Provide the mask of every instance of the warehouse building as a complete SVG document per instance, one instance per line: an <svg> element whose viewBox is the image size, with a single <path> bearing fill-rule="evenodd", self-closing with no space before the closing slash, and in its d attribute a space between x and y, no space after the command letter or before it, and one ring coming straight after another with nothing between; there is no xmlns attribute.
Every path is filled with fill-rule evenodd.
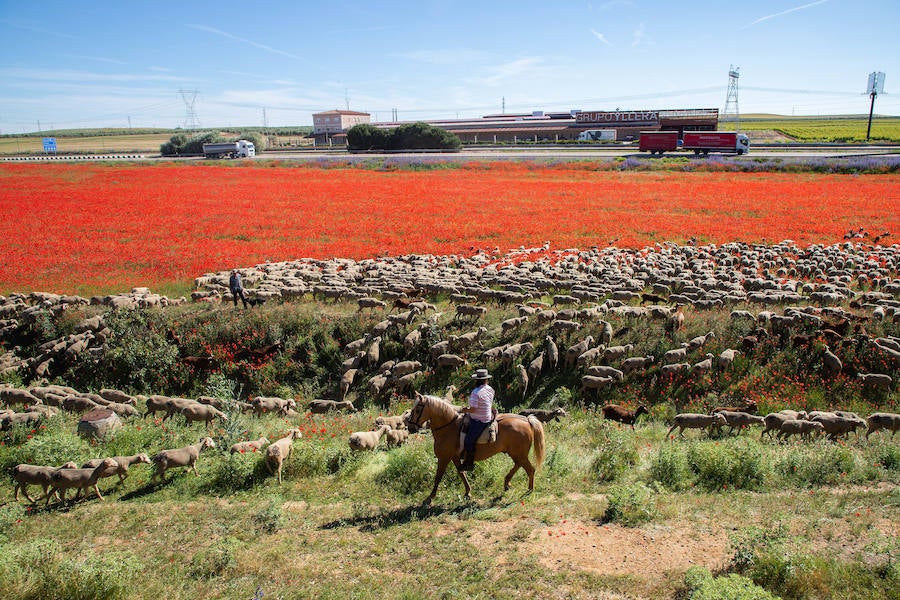
<svg viewBox="0 0 900 600"><path fill-rule="evenodd" d="M670 130L685 131L716 130L718 125L718 108L699 109L591 111L573 110L566 112L551 112L535 111L531 113L486 115L476 119L430 120L425 122L456 134L466 144L489 143L550 142L584 139L600 139L612 141L633 141L638 139L640 131ZM347 115L360 122L368 122L369 114L350 111L330 111L314 115L314 134L318 142L327 136L334 143L345 143L346 128L334 129L340 124L351 122L350 118L339 123L337 117ZM409 122L372 122L376 128L394 128ZM317 126L316 117L320 117L322 127Z"/></svg>

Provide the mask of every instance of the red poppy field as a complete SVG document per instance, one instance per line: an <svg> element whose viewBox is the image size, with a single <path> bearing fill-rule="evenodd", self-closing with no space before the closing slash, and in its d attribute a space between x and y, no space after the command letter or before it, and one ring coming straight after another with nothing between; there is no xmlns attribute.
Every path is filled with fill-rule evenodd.
<svg viewBox="0 0 900 600"><path fill-rule="evenodd" d="M601 246L639 247L669 240L683 242L692 236L703 242L776 242L789 238L801 244L840 242L847 230L863 227L874 235L888 230L900 237L900 174L846 175L754 173L595 171L580 165L539 166L505 162L426 171L274 166L120 165L13 164L0 166L0 293L35 290L77 293L120 291L138 285L156 288L187 281L207 271L305 257L368 257L409 253L468 254L478 248L534 246L549 240L554 248Z"/></svg>

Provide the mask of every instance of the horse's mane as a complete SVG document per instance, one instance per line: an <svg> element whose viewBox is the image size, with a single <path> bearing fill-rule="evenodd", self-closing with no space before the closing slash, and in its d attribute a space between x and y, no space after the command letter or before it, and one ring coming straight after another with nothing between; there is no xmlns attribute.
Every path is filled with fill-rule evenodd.
<svg viewBox="0 0 900 600"><path fill-rule="evenodd" d="M420 394L421 397L419 401L423 400L427 400L432 407L433 405L435 412L444 413L449 417L454 417L458 415L457 407L441 397L433 395Z"/></svg>

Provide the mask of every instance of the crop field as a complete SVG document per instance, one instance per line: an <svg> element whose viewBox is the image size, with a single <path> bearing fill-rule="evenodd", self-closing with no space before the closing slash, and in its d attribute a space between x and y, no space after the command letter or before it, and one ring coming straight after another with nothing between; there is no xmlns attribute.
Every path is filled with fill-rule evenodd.
<svg viewBox="0 0 900 600"><path fill-rule="evenodd" d="M0 272L0 291L37 290L60 292L116 291L141 284L157 288L187 281L206 271L300 257L367 257L422 252L446 254L469 253L478 248L505 249L551 242L553 248L617 245L632 248L666 242L780 241L788 238L802 244L839 242L848 230L863 227L874 236L885 231L900 232L900 176L755 173L597 172L576 164L549 168L500 162L429 171L383 171L351 168L190 166L0 165L0 254L10 267Z"/></svg>
<svg viewBox="0 0 900 600"><path fill-rule="evenodd" d="M774 130L790 137L792 141L806 143L833 142L865 142L868 123L868 118L842 118L838 119L816 118L801 118L783 118L763 119L749 118L741 121L741 130L751 133L760 130ZM900 117L880 117L873 119L870 142L900 142Z"/></svg>
<svg viewBox="0 0 900 600"><path fill-rule="evenodd" d="M871 173L782 172L757 163L754 172L725 172L718 162L649 161L645 171L623 163L491 163L350 167L345 164L139 165L0 164L0 507L0 596L8 600L79 599L465 598L898 600L900 587L900 436L889 430L900 405L900 202L900 174L861 162ZM503 453L476 463L469 498L453 464L437 485L434 440L443 424L409 433L381 430L375 450L352 450L351 435L370 437L377 418L412 410L419 391L465 405L475 368L489 368L498 411L556 410L556 420L524 422L545 441L528 459L539 464L532 493L522 469L503 487L513 462ZM708 414L722 406L748 409L742 425L676 430L676 413ZM119 474L100 469L37 472L17 465L55 466L117 456ZM802 410L793 426L813 429L808 437L778 427L764 435L762 414ZM226 291L230 269L240 269L251 305L243 306ZM647 409L630 425L603 416L607 404ZM94 438L78 430L101 415L119 424ZM321 399L348 401L343 409L320 414ZM291 434L287 454L265 448ZM193 470L187 454L160 453L195 445ZM259 449L232 445L259 439Z"/></svg>

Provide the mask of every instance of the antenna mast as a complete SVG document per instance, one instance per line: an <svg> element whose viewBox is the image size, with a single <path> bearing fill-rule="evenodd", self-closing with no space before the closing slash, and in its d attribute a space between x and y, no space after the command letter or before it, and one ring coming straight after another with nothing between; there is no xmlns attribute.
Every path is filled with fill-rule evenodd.
<svg viewBox="0 0 900 600"><path fill-rule="evenodd" d="M726 102L722 117L722 123L734 121L734 131L739 131L740 123L740 116L738 102L738 82L740 74L740 68L732 65L729 70L729 81L727 91Z"/></svg>

